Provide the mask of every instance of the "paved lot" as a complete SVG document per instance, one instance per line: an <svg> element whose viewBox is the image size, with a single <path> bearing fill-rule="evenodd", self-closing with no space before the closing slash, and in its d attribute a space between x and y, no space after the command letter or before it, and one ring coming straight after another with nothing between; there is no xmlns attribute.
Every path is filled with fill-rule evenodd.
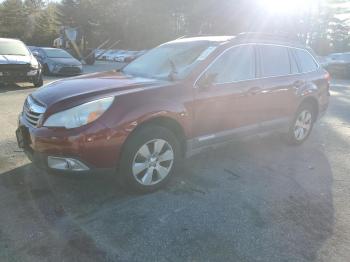
<svg viewBox="0 0 350 262"><path fill-rule="evenodd" d="M333 83L331 107L327 115L316 127L310 138L304 145L297 147L287 146L278 135L228 145L223 148L206 152L192 158L164 190L149 195L134 195L127 193L114 183L114 174L98 174L90 176L67 176L49 175L34 168L17 148L14 135L16 119L25 98L32 90L23 87L20 91L5 89L0 94L0 192L0 261L307 261L350 261L350 113L350 82L337 81Z"/></svg>

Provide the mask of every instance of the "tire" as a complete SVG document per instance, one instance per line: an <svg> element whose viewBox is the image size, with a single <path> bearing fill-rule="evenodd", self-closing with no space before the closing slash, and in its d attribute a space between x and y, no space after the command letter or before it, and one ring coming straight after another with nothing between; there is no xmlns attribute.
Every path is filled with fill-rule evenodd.
<svg viewBox="0 0 350 262"><path fill-rule="evenodd" d="M44 84L42 74L40 73L36 80L33 82L34 87L39 87L43 86L43 82Z"/></svg>
<svg viewBox="0 0 350 262"><path fill-rule="evenodd" d="M289 128L288 135L287 134L288 143L292 145L299 145L306 141L309 136L310 135L313 128L314 123L316 119L316 112L315 108L311 105L307 104L302 104L299 108Z"/></svg>
<svg viewBox="0 0 350 262"><path fill-rule="evenodd" d="M159 126L147 126L135 132L126 143L122 152L119 171L120 173L121 182L133 191L144 193L152 192L164 186L170 179L181 158L180 155L180 145L178 140L174 134L169 129Z"/></svg>
<svg viewBox="0 0 350 262"><path fill-rule="evenodd" d="M47 64L44 64L43 69L43 74L47 76L50 76L51 74L50 70Z"/></svg>

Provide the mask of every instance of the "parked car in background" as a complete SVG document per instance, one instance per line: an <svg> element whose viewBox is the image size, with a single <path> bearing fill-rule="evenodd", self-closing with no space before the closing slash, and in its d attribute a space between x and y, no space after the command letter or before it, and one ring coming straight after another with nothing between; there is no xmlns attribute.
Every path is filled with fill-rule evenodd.
<svg viewBox="0 0 350 262"><path fill-rule="evenodd" d="M116 56L118 55L116 54L120 51L119 50L115 50L113 49L111 50L105 51L102 56L99 57L100 60L109 61L114 61Z"/></svg>
<svg viewBox="0 0 350 262"><path fill-rule="evenodd" d="M94 51L95 55L96 60L97 59L100 59L101 61L102 54L107 51L104 49L95 49L95 53Z"/></svg>
<svg viewBox="0 0 350 262"><path fill-rule="evenodd" d="M114 49L116 50L111 50L107 51L103 50L96 50L96 54L99 60L111 61L123 63L128 63L139 57L147 52L147 50L136 51L122 50ZM100 54L104 53L103 54L103 55Z"/></svg>
<svg viewBox="0 0 350 262"><path fill-rule="evenodd" d="M350 78L350 53L333 53L328 56L328 61L326 67L326 68L330 74L336 77L346 78Z"/></svg>
<svg viewBox="0 0 350 262"><path fill-rule="evenodd" d="M321 66L325 68L327 68L327 67L329 63L329 57L327 56L317 56L317 59Z"/></svg>
<svg viewBox="0 0 350 262"><path fill-rule="evenodd" d="M243 34L236 37L200 37L179 39L159 46L133 61L121 70L83 76L56 82L38 90L27 97L16 134L19 145L33 162L50 170L76 172L98 169L119 169L119 174L126 184L134 189L145 192L153 191L166 183L183 157L191 155L206 148L244 137L269 132L281 131L286 134L287 140L293 144L301 144L308 138L315 122L326 111L329 101L329 75L318 63L309 50L302 45L277 38L266 37L253 34Z"/></svg>
<svg viewBox="0 0 350 262"><path fill-rule="evenodd" d="M121 63L125 62L125 57L127 57L130 52L131 51L125 50L118 50L118 52L116 52L112 60L116 62L121 62Z"/></svg>
<svg viewBox="0 0 350 262"><path fill-rule="evenodd" d="M32 51L35 56L42 65L44 74L49 75L63 75L67 76L78 75L83 72L83 68L82 63L66 51L62 49L45 47L37 47L32 49Z"/></svg>
<svg viewBox="0 0 350 262"><path fill-rule="evenodd" d="M43 85L42 71L40 63L37 60L23 42L19 40L14 39L0 38L0 83L31 82L35 87L39 87Z"/></svg>

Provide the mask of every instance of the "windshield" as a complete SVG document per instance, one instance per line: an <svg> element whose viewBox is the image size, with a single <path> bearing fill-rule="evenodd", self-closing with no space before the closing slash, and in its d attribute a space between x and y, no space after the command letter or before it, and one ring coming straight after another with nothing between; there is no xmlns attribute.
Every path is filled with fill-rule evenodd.
<svg viewBox="0 0 350 262"><path fill-rule="evenodd" d="M0 44L0 55L14 55L25 56L29 55L29 52L27 48L22 42L14 40L10 40L8 41L1 41Z"/></svg>
<svg viewBox="0 0 350 262"><path fill-rule="evenodd" d="M59 49L45 49L44 52L46 53L47 57L52 58L72 58L72 56L67 52L63 50Z"/></svg>
<svg viewBox="0 0 350 262"><path fill-rule="evenodd" d="M123 69L123 72L130 75L158 79L169 79L172 74L178 79L182 79L187 76L198 62L205 59L216 47L213 42L180 42L176 43L171 43L162 45L148 52L132 62Z"/></svg>

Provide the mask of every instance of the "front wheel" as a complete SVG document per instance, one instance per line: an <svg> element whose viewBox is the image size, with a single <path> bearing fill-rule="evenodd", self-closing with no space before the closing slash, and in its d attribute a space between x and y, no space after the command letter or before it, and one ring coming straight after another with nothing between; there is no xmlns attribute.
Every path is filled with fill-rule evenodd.
<svg viewBox="0 0 350 262"><path fill-rule="evenodd" d="M149 126L135 132L125 146L122 154L120 170L123 181L132 189L141 192L151 192L160 188L169 180L177 165L180 157L179 143L175 135L168 129L158 126Z"/></svg>
<svg viewBox="0 0 350 262"><path fill-rule="evenodd" d="M43 74L47 76L50 76L52 74L50 70L48 65L46 64L44 64L43 69Z"/></svg>
<svg viewBox="0 0 350 262"><path fill-rule="evenodd" d="M315 111L313 107L305 104L301 106L297 112L295 117L289 129L288 136L288 140L290 144L297 144L295 145L301 144L308 138L312 130L316 117Z"/></svg>
<svg viewBox="0 0 350 262"><path fill-rule="evenodd" d="M41 72L34 81L33 83L34 87L41 87L43 84L43 82L44 84L43 79Z"/></svg>

